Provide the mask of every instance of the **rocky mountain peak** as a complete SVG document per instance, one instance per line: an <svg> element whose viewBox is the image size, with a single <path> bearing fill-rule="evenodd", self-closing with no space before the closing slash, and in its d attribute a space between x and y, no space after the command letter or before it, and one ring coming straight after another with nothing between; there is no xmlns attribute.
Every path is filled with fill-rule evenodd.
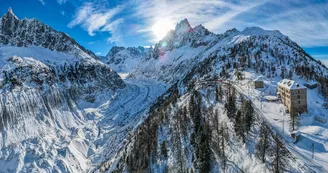
<svg viewBox="0 0 328 173"><path fill-rule="evenodd" d="M74 39L70 37L66 34L55 30L49 26L43 23L36 19L24 19L20 20L13 12L14 11L9 7L7 14L4 14L0 19L0 44L15 46L20 47L27 47L33 45L61 52L83 56L88 55L97 60L97 56L93 53L77 43Z"/></svg>
<svg viewBox="0 0 328 173"><path fill-rule="evenodd" d="M106 56L107 57L113 56L117 53L125 49L125 47L119 46L113 46L110 50Z"/></svg>
<svg viewBox="0 0 328 173"><path fill-rule="evenodd" d="M176 25L175 30L176 34L178 35L190 32L193 30L188 20L186 19L185 19L181 21Z"/></svg>
<svg viewBox="0 0 328 173"><path fill-rule="evenodd" d="M7 15L8 17L11 16L17 19L19 18L14 14L14 13L11 7L9 7L8 10Z"/></svg>
<svg viewBox="0 0 328 173"><path fill-rule="evenodd" d="M9 7L8 10L8 14L13 14L14 15L13 11L11 7Z"/></svg>

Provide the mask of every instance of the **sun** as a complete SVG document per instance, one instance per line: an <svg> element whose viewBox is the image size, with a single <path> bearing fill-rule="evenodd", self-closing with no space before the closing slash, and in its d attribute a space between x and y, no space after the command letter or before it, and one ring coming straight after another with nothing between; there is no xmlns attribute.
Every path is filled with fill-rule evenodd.
<svg viewBox="0 0 328 173"><path fill-rule="evenodd" d="M172 23L169 19L163 19L159 20L155 23L154 24L151 29L153 33L156 38L154 39L158 40L162 39L168 32L169 31L173 28L174 25Z"/></svg>

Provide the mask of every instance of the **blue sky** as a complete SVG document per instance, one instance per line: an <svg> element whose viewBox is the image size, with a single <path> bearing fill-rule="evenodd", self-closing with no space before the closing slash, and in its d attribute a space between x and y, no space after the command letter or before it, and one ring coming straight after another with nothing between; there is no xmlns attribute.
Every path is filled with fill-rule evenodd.
<svg viewBox="0 0 328 173"><path fill-rule="evenodd" d="M64 32L70 35L85 47L100 55L105 55L113 45L124 46L146 46L155 44L167 31L174 28L175 24L186 17L193 27L201 23L211 31L217 33L221 33L229 29L236 28L242 31L245 27L254 26L258 26L266 29L279 30L303 47L308 53L319 59L328 61L328 0L322 0L279 0L245 0L241 1L237 0L208 0L204 1L200 0L127 0L123 1L115 0L95 0L91 1L85 0L0 0L0 13L6 13L10 6L19 18L36 18L56 29Z"/></svg>

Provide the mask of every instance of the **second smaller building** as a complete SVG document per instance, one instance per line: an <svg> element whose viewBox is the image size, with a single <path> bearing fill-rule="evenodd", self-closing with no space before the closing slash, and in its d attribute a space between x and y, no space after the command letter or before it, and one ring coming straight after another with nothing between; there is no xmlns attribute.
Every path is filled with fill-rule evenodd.
<svg viewBox="0 0 328 173"><path fill-rule="evenodd" d="M254 79L253 83L254 81L254 87L257 88L264 88L264 84L263 80L261 76L257 77L256 79Z"/></svg>

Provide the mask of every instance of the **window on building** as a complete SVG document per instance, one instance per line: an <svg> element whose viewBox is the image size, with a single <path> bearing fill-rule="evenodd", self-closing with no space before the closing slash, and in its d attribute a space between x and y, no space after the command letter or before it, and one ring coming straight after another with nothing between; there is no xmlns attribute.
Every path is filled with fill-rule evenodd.
<svg viewBox="0 0 328 173"><path fill-rule="evenodd" d="M300 99L300 95L298 95L297 98Z"/></svg>
<svg viewBox="0 0 328 173"><path fill-rule="evenodd" d="M298 104L300 104L300 101L298 101Z"/></svg>

